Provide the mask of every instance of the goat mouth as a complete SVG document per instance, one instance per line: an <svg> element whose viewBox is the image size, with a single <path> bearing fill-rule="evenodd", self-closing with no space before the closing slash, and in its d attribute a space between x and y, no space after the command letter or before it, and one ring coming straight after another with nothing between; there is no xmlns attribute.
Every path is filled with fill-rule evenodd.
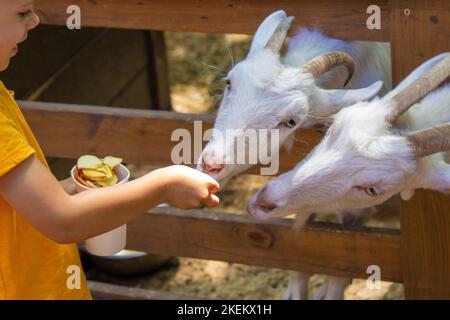
<svg viewBox="0 0 450 320"><path fill-rule="evenodd" d="M259 219L267 219L271 217L273 212L277 207L274 205L270 205L254 203L249 203L247 207L247 212L252 216Z"/></svg>
<svg viewBox="0 0 450 320"><path fill-rule="evenodd" d="M223 169L211 171L205 171L203 172L209 175L213 178L220 182L230 177L230 172L224 168ZM232 177L232 174L231 175Z"/></svg>
<svg viewBox="0 0 450 320"><path fill-rule="evenodd" d="M219 168L221 169L210 169L207 171L205 172L212 174L218 174L223 171L223 168Z"/></svg>
<svg viewBox="0 0 450 320"><path fill-rule="evenodd" d="M265 212L269 212L275 209L277 207L274 205L260 204L256 204L256 207Z"/></svg>

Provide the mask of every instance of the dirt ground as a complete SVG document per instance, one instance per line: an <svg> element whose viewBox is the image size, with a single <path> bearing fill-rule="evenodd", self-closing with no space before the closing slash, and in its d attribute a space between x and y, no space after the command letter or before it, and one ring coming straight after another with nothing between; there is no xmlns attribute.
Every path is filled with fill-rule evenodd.
<svg viewBox="0 0 450 320"><path fill-rule="evenodd" d="M290 272L284 270L264 268L224 262L183 258L174 258L167 266L153 274L130 278L112 276L94 267L88 270L87 278L108 282L157 290L161 290L207 298L234 299L281 299L289 280ZM234 63L244 58L249 46L250 38L246 36L166 32L170 73L172 105L175 111L187 113L195 113L214 112L220 100L220 94L223 87L222 78ZM231 180L221 194L220 211L238 214L245 212L245 206L252 194L267 181L266 177L242 175ZM347 289L345 295L345 299L403 299L403 285L383 281L379 290L368 290L365 280L355 279ZM367 222L367 225L399 228L398 215L394 213L374 214ZM310 281L310 296L314 293L323 281L325 276L315 274ZM151 169L147 167L131 167L135 177ZM336 217L323 216L326 221Z"/></svg>

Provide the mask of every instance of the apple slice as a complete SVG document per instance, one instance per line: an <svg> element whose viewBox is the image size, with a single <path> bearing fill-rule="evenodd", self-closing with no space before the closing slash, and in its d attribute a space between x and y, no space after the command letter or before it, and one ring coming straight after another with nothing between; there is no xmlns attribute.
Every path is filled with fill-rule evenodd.
<svg viewBox="0 0 450 320"><path fill-rule="evenodd" d="M96 156L90 155L84 155L79 158L77 162L77 168L80 169L87 169L94 170L100 166L102 165L102 161L98 158Z"/></svg>
<svg viewBox="0 0 450 320"><path fill-rule="evenodd" d="M109 166L110 169L114 169L114 168L122 163L123 160L124 159L111 156L108 156L103 159L103 163L104 163Z"/></svg>
<svg viewBox="0 0 450 320"><path fill-rule="evenodd" d="M122 163L123 159L111 156L108 156L101 160L97 157L92 155L83 155L78 159L77 164L77 170L75 174L76 180L83 185L88 187L93 188L105 187L114 185L118 183L118 178L116 174L113 170Z"/></svg>
<svg viewBox="0 0 450 320"><path fill-rule="evenodd" d="M98 188L98 186L97 186L92 182L88 180L85 181L88 186L92 188Z"/></svg>
<svg viewBox="0 0 450 320"><path fill-rule="evenodd" d="M78 169L77 172L76 170L74 176L77 181L84 186L89 187L90 187L79 175Z"/></svg>
<svg viewBox="0 0 450 320"><path fill-rule="evenodd" d="M113 171L112 175L113 174L111 178L105 181L96 181L100 186L105 187L112 186L116 184L117 184L118 180L117 176Z"/></svg>
<svg viewBox="0 0 450 320"><path fill-rule="evenodd" d="M103 165L102 167L97 170L104 172L106 176L106 178L107 180L111 179L113 175L112 176L112 172L111 168L107 165Z"/></svg>
<svg viewBox="0 0 450 320"><path fill-rule="evenodd" d="M103 180L103 181L107 180L107 175L103 171L87 169L82 169L83 175L85 177L90 180Z"/></svg>
<svg viewBox="0 0 450 320"><path fill-rule="evenodd" d="M115 172L112 172L112 177L109 181L110 185L114 185L118 183L118 178Z"/></svg>

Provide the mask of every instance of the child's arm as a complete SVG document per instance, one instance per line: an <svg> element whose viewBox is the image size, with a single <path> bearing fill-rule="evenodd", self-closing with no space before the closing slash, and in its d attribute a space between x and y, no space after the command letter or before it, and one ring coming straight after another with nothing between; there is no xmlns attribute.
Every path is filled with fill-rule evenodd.
<svg viewBox="0 0 450 320"><path fill-rule="evenodd" d="M74 185L73 184L72 178L66 178L68 179L60 180L59 181L59 182L67 194L72 195L76 194L77 193Z"/></svg>
<svg viewBox="0 0 450 320"><path fill-rule="evenodd" d="M166 202L178 207L186 209L197 207L203 204L214 206L218 205L219 199L213 194L219 190L219 184L207 175L193 169L183 166L173 166L156 170L140 178L118 186L90 190L71 196L67 194L56 179L35 157L32 156L0 178L0 193L9 203L37 229L55 241L62 243L72 243L79 242L113 229L125 223L161 203Z"/></svg>

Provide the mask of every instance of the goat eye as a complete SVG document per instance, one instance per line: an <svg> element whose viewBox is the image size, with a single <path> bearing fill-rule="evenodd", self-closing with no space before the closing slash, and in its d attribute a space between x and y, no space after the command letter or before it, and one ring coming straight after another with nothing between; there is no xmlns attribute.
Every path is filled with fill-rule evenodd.
<svg viewBox="0 0 450 320"><path fill-rule="evenodd" d="M226 79L226 86L228 90L231 90L231 80L230 79Z"/></svg>
<svg viewBox="0 0 450 320"><path fill-rule="evenodd" d="M364 187L363 189L366 193L368 195L372 197L377 197L382 195L382 193L379 189L378 191L375 187Z"/></svg>
<svg viewBox="0 0 450 320"><path fill-rule="evenodd" d="M286 121L282 123L286 126L286 127L291 128L295 127L297 124L296 120L292 118L291 118Z"/></svg>

